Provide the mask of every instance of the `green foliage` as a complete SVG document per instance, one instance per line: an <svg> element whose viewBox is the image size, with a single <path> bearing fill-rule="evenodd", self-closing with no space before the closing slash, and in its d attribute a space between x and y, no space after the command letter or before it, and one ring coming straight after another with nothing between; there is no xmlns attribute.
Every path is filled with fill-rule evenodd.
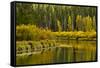
<svg viewBox="0 0 100 68"><path fill-rule="evenodd" d="M77 31L91 31L89 32L94 31L95 31L95 27L96 23L94 18L92 21L92 17L89 16L83 17L81 15L77 15L76 20L76 27Z"/></svg>
<svg viewBox="0 0 100 68"><path fill-rule="evenodd" d="M94 15L93 18L93 30L96 31L96 20Z"/></svg>
<svg viewBox="0 0 100 68"><path fill-rule="evenodd" d="M17 26L16 29L16 39L19 40L31 40L36 37L37 33L35 32L39 29L35 28L37 27L32 25L27 25L27 26L23 24L24 25ZM36 30L33 30L34 29ZM33 33L34 32L36 33Z"/></svg>
<svg viewBox="0 0 100 68"><path fill-rule="evenodd" d="M19 40L39 40L50 39L54 38L52 34L51 36L51 31L47 29L39 28L34 25L26 25L22 24L24 25L20 25L16 27L16 39Z"/></svg>
<svg viewBox="0 0 100 68"><path fill-rule="evenodd" d="M90 16L87 16L86 19L86 25L87 31L92 31L92 20Z"/></svg>
<svg viewBox="0 0 100 68"><path fill-rule="evenodd" d="M76 20L76 27L77 31L83 31L82 28L83 26L84 28L82 21L82 16L81 15L77 15Z"/></svg>
<svg viewBox="0 0 100 68"><path fill-rule="evenodd" d="M16 3L16 24L26 24L34 22L33 19L33 9L31 4L27 4L25 3L26 4L22 3Z"/></svg>
<svg viewBox="0 0 100 68"><path fill-rule="evenodd" d="M16 38L18 41L27 40L27 41L30 40L47 40L47 39L51 40L55 40L57 36L61 36L59 37L65 36L67 38L71 38L84 37L88 38L89 37L93 37L97 36L95 34L91 35L90 34L88 35L87 36L87 32L91 32L91 33L92 34L92 32L97 32L96 31L96 8L94 7L86 7L70 6L51 5L43 4L31 4L21 3L17 3L16 6L16 19L17 23L15 24L17 24L16 31Z"/></svg>
<svg viewBox="0 0 100 68"><path fill-rule="evenodd" d="M72 31L72 20L70 15L68 18L68 27L69 31Z"/></svg>
<svg viewBox="0 0 100 68"><path fill-rule="evenodd" d="M57 20L57 25L59 33L60 32L62 31L61 24L59 20Z"/></svg>
<svg viewBox="0 0 100 68"><path fill-rule="evenodd" d="M71 6L64 6L56 5L40 4L31 4L21 3L17 3L16 6L16 19L17 23L16 24L18 25L23 24L27 25L28 24L36 25L36 26L44 28L48 28L52 31L89 31L87 30L92 31L92 30L96 31L96 8L94 7L87 7L83 6L85 7ZM56 20L59 20L60 24L58 28L58 23L55 22L59 22ZM83 18L85 21L83 24ZM86 19L84 19L85 17Z"/></svg>

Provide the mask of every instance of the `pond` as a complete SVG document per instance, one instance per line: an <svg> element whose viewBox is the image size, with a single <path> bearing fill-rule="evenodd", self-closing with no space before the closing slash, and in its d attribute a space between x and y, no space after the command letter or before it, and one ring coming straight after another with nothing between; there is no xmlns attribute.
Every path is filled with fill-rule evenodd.
<svg viewBox="0 0 100 68"><path fill-rule="evenodd" d="M32 55L18 56L16 58L16 65L22 65L35 64L33 65L38 64L43 64L58 63L67 63L74 62L89 61L95 61L96 59L96 41L74 41L70 40L72 41L56 41L61 44L60 45L60 46L54 48L44 49L43 49L41 53L33 54Z"/></svg>

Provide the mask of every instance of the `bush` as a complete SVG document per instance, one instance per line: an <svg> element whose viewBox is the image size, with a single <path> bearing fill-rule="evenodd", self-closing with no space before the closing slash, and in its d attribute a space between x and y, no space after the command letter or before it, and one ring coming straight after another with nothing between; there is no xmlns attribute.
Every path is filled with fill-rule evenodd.
<svg viewBox="0 0 100 68"><path fill-rule="evenodd" d="M17 25L16 32L16 40L19 41L26 40L27 41L31 40L35 41L38 40L36 41L43 40L57 40L56 37L63 37L67 39L68 37L68 39L71 38L75 38L73 39L78 38L96 38L96 32L95 31L87 32L80 31L76 32L71 32L73 31L69 32L52 32L51 30L47 29L39 28L34 25L19 25L18 27Z"/></svg>
<svg viewBox="0 0 100 68"><path fill-rule="evenodd" d="M39 28L34 25L20 25L16 27L16 40L20 40L18 41L25 40L40 40L51 39L55 37L53 36L51 31L47 29Z"/></svg>

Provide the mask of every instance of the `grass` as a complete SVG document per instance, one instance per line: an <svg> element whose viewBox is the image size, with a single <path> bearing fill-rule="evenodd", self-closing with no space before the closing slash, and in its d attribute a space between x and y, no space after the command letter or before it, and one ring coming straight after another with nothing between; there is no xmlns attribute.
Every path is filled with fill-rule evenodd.
<svg viewBox="0 0 100 68"><path fill-rule="evenodd" d="M63 40L63 39L68 40L96 40L96 32L85 32L79 31L77 32L59 32L61 33L57 32L54 32L55 35L58 39Z"/></svg>
<svg viewBox="0 0 100 68"><path fill-rule="evenodd" d="M87 32L80 31L68 32L63 32L65 31L61 32L54 32L48 29L38 28L37 26L33 25L20 25L16 27L16 40L19 41L26 40L27 41L31 41L29 40L34 41L38 40L36 41L44 40L59 40L57 39L63 40L64 39L69 40L73 39L78 40L96 40L96 32L95 31Z"/></svg>
<svg viewBox="0 0 100 68"><path fill-rule="evenodd" d="M58 45L56 42L57 41L51 40L42 40L40 41L17 41L16 44L16 51L18 52L19 51L23 51L23 52L27 50L30 51L33 49L34 50L40 49L43 48L54 47Z"/></svg>

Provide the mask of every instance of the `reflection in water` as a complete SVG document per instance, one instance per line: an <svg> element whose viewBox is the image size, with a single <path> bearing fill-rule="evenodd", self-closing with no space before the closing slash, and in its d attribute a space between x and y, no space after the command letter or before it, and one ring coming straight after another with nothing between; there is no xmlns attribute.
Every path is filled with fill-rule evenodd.
<svg viewBox="0 0 100 68"><path fill-rule="evenodd" d="M41 64L56 63L73 62L88 61L95 61L96 59L96 41L77 41L79 42L75 41L58 41L61 45L61 46L54 48L46 49L42 50L42 51L41 53L25 56L17 56L16 63L17 61L17 65L21 65L36 64Z"/></svg>

